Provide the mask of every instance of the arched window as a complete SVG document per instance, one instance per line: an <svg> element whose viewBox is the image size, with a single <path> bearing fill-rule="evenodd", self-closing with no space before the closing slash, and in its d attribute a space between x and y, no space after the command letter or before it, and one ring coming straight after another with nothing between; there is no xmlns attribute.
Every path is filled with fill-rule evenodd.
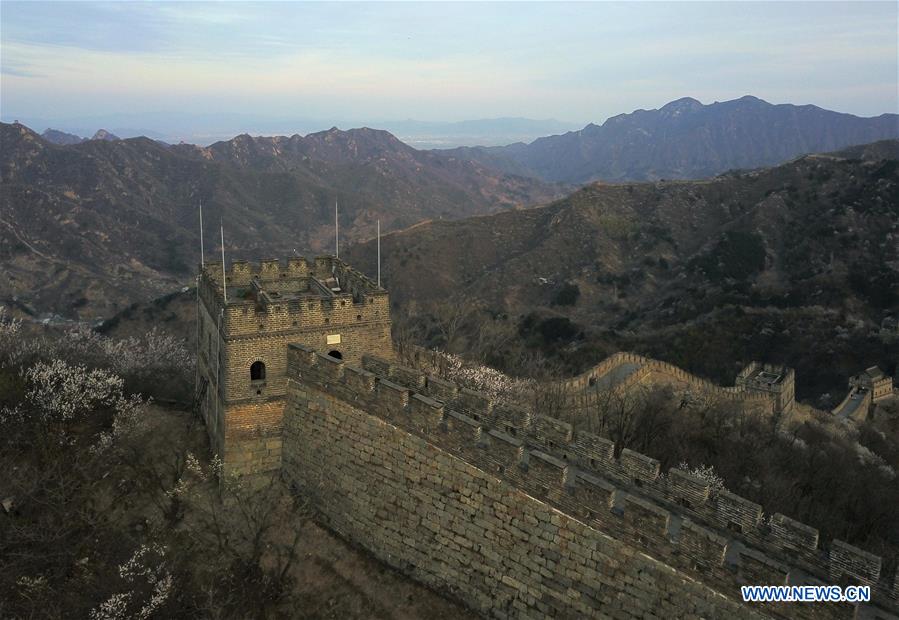
<svg viewBox="0 0 899 620"><path fill-rule="evenodd" d="M265 367L264 363L260 361L256 361L251 365L250 370L250 375L251 381L260 381L265 379Z"/></svg>
<svg viewBox="0 0 899 620"><path fill-rule="evenodd" d="M339 351L335 350L330 350L332 351L329 351L328 355L336 359L342 359L342 355Z"/></svg>

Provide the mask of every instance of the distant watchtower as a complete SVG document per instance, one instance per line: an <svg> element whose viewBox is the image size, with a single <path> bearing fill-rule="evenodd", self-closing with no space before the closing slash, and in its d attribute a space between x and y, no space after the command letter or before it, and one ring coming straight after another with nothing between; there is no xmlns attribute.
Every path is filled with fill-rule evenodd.
<svg viewBox="0 0 899 620"><path fill-rule="evenodd" d="M215 452L222 458L228 471L239 473L256 473L280 467L281 431L286 392L287 344L298 343L358 365L363 354L373 352L392 357L391 325L388 293L362 274L333 256L322 256L310 263L304 258L290 258L285 265L277 260L264 260L258 266L235 260L223 277L222 266L210 263L200 270L198 304L198 384L203 392L200 407Z"/></svg>
<svg viewBox="0 0 899 620"><path fill-rule="evenodd" d="M789 416L795 408L795 373L793 369L782 365L762 364L758 362L750 362L738 375L735 382L736 387L742 387L745 391L771 395L773 406L772 413L778 416Z"/></svg>

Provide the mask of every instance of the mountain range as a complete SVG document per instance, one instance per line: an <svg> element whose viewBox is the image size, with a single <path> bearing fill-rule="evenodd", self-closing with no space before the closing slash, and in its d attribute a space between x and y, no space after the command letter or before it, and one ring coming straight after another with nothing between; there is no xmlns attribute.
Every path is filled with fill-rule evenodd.
<svg viewBox="0 0 899 620"><path fill-rule="evenodd" d="M556 371L577 374L615 351L628 350L671 362L728 386L743 363L754 359L787 364L797 370L797 395L827 410L842 399L847 377L875 364L895 375L899 347L899 141L891 140L848 148L835 153L806 155L776 167L722 175L708 180L629 183L593 183L545 206L450 221L429 221L381 237L382 283L390 291L396 334L415 334L416 343L450 349L509 371L533 371L529 361L544 358L561 365ZM139 334L160 323L177 335L190 339L195 321L193 291L135 304L105 323L103 329L120 336ZM376 243L367 241L341 249L341 257L370 275L376 272ZM463 336L451 344L444 339L448 329Z"/></svg>
<svg viewBox="0 0 899 620"><path fill-rule="evenodd" d="M91 138L86 138L70 133L50 128L40 134L44 140L53 144L62 145L67 145L78 144L90 140L101 140L112 141L121 139L117 135L104 129L100 129L95 132Z"/></svg>
<svg viewBox="0 0 899 620"><path fill-rule="evenodd" d="M373 236L377 219L385 232L432 218L455 218L538 204L563 195L566 188L534 179L517 177L447 155L414 150L386 132L368 129L332 130L304 136L257 138L244 135L203 148L190 145L168 146L146 138L109 141L103 137L71 145L51 144L23 125L0 124L0 265L0 299L13 300L27 312L51 312L84 318L106 316L136 300L149 299L191 281L199 255L198 205L204 204L206 251L216 251L219 222L224 223L227 252L231 258L287 255L333 250L335 202L339 203L342 243Z"/></svg>
<svg viewBox="0 0 899 620"><path fill-rule="evenodd" d="M204 204L206 250L216 251L219 222L224 225L226 250L231 259L331 251L334 245L334 202L339 204L342 244L373 238L378 219L385 233L430 221L421 231L440 230L441 222L549 203L571 192L576 186L543 178L587 179L602 169L619 178L685 177L736 168L753 168L809 150L896 133L897 115L863 119L810 106L773 106L752 97L707 106L686 98L652 111L637 111L576 132L497 149L416 151L386 131L364 128L342 131L335 128L302 136L253 137L245 134L205 147L187 144L169 145L146 138L119 139L101 130L92 139L70 144L54 144L20 124L0 124L0 207L0 301L15 301L23 312L39 315L49 312L80 318L106 317L135 301L150 299L190 282L199 249L198 206ZM542 248L555 237L560 251L532 266L538 273L570 254L585 233L583 254L602 250L594 259L609 269L628 261L611 253L614 243L602 242L622 220L620 215L571 222L571 239L553 236L552 221L543 222L540 213L507 216L512 230L534 222L528 242ZM637 214L669 194L676 185L650 185L599 192ZM691 243L707 243L727 221L708 211L672 253L697 252ZM669 212L640 215L657 221L655 234L670 234L696 215L674 202ZM414 286L426 287L451 277L468 258L491 265L490 252L499 252L508 239L501 235L484 256L479 251ZM445 249L435 240L436 258L483 239L477 219L454 232L461 237ZM511 300L523 279L503 279L510 288L497 287ZM727 175L709 187L744 186ZM523 240L515 251L523 257L531 251ZM72 142L78 138L48 133L48 138ZM579 204L581 192L569 198ZM634 195L647 203L633 204Z"/></svg>
<svg viewBox="0 0 899 620"><path fill-rule="evenodd" d="M256 135L303 134L314 133L335 125L341 127L369 126L387 130L415 148L448 148L463 145L502 145L520 141L531 141L542 136L578 129L583 124L549 119L535 119L515 117L489 118L458 121L438 121L371 119L281 117L270 118L251 113L202 115L173 111L172 112L107 114L85 117L70 117L42 118L27 114L21 115L2 114L2 121L11 123L15 120L40 132L52 142L53 131L80 136L92 136L96 127L106 127L114 134L123 138L146 137L172 144L184 142L206 145L244 133Z"/></svg>
<svg viewBox="0 0 899 620"><path fill-rule="evenodd" d="M451 150L456 156L476 160L495 168L557 182L586 183L595 180L613 181L705 178L731 170L775 165L805 153L830 151L854 145L899 137L899 114L887 114L866 118L830 111L811 105L771 104L755 97L746 96L739 99L707 105L688 97L673 101L656 110L639 110L609 118L601 125L590 124L580 130L537 139L529 144L518 143L500 147L465 147Z"/></svg>
<svg viewBox="0 0 899 620"><path fill-rule="evenodd" d="M415 301L419 319L433 306L451 299L454 306L474 305L483 308L476 332L510 328L544 352L559 356L574 373L617 350L634 350L671 362L726 384L733 381L734 360L762 359L799 368L798 384L804 397L843 385L847 375L878 362L891 373L899 353L899 338L880 340L880 329L895 332L899 311L899 141L894 139L830 154L804 156L776 167L726 174L709 180L613 184L596 182L544 207L452 221L431 222L387 235L381 240L381 277L399 309ZM347 249L346 259L369 274L375 272L375 244L366 242ZM511 351L497 351L497 363L517 357Z"/></svg>

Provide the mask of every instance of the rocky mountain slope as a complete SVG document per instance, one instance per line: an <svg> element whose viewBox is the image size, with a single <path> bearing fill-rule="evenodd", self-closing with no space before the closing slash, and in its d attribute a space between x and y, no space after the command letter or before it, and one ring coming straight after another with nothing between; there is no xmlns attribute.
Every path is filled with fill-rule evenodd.
<svg viewBox="0 0 899 620"><path fill-rule="evenodd" d="M456 149L451 152L460 157L475 158L486 164L519 174L528 174L545 180L581 183L597 180L613 181L705 178L730 170L775 165L805 153L831 151L852 145L899 137L899 114L885 114L870 119L826 110L812 105L773 105L754 97L746 96L736 100L705 105L692 98L678 99L656 110L640 110L610 118L601 125L590 124L578 131L538 139L529 144L518 143L502 147L483 147Z"/></svg>
<svg viewBox="0 0 899 620"><path fill-rule="evenodd" d="M848 374L878 362L891 371L899 352L899 337L883 341L880 332L894 332L899 312L899 141L889 141L827 155L809 155L777 167L722 176L705 181L620 184L594 183L546 207L450 222L432 222L382 238L382 279L401 308L413 299L421 307L450 300L455 306L468 298L488 308L488 315L510 323L536 347L564 358L572 369L586 366L614 350L635 349L724 382L732 380L736 360L761 359L803 366L798 382L804 394L820 394L836 381L842 386ZM348 249L347 259L372 274L375 268L374 245L367 243ZM543 330L548 320L565 330Z"/></svg>
<svg viewBox="0 0 899 620"><path fill-rule="evenodd" d="M53 145L22 125L2 124L0 166L0 301L36 314L48 311L85 318L108 316L135 301L150 299L190 281L199 255L198 203L204 203L206 250L211 254L217 250L218 222L224 222L227 248L230 258L273 256L333 249L333 208L339 200L342 242L373 236L377 218L385 231L410 225L430 218L456 218L542 203L564 194L561 186L513 176L449 156L416 151L384 132L365 129L323 132L305 137L257 138L242 136L204 148L185 145L170 147L145 138L109 141L106 136L69 146Z"/></svg>
<svg viewBox="0 0 899 620"><path fill-rule="evenodd" d="M78 144L85 141L86 139L74 134L54 129L49 128L40 134L42 139L50 143L60 145L65 145Z"/></svg>
<svg viewBox="0 0 899 620"><path fill-rule="evenodd" d="M114 134L104 129L98 129L92 137L91 140L95 140L114 141L120 140L120 138Z"/></svg>

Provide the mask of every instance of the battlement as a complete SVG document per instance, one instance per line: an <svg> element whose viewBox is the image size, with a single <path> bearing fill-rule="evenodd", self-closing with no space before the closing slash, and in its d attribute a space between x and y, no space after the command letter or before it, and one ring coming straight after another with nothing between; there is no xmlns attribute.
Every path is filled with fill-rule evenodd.
<svg viewBox="0 0 899 620"><path fill-rule="evenodd" d="M772 392L781 392L795 380L793 369L778 365L752 362L737 375L736 386L751 389Z"/></svg>
<svg viewBox="0 0 899 620"><path fill-rule="evenodd" d="M663 381L683 386L689 391L730 402L739 402L766 410L770 413L788 412L793 406L794 385L795 377L793 369L756 362L750 363L738 376L734 386L720 386L669 363L629 352L617 352L576 377L559 382L557 391L564 395L566 407L577 409L588 408L596 399L596 391L603 389L626 390L632 386L643 382Z"/></svg>
<svg viewBox="0 0 899 620"><path fill-rule="evenodd" d="M311 262L303 257L293 257L284 262L277 260L264 260L257 264L234 260L223 276L227 289L227 303L221 265L207 263L200 271L199 296L211 316L222 318L222 330L229 336L252 336L265 333L385 320L389 312L388 293L363 274L333 256L318 256Z"/></svg>
<svg viewBox="0 0 899 620"><path fill-rule="evenodd" d="M226 272L226 283L230 286L248 286L252 281L257 280L263 283L273 283L293 279L299 279L312 277L324 280L332 277L335 273L352 281L354 286L380 291L385 289L378 288L374 281L333 255L322 255L314 258L311 262L306 257L289 257L284 263L279 259L265 259L256 264L252 264L247 261L232 261L230 268ZM201 273L214 281L221 290L222 267L217 263L208 263L201 267Z"/></svg>
<svg viewBox="0 0 899 620"><path fill-rule="evenodd" d="M849 378L849 387L871 392L871 402L875 403L885 399L891 397L893 393L893 379L876 366L873 366L860 373Z"/></svg>
<svg viewBox="0 0 899 620"><path fill-rule="evenodd" d="M244 473L266 471L279 468L283 411L287 386L287 344L298 343L360 364L363 352L378 351L389 357L392 351L389 294L364 275L332 256L320 256L311 261L301 257L290 258L286 261L266 260L256 264L236 260L224 273L221 266L213 263L203 266L198 280L198 344L197 381L207 386L200 408L215 450L223 459L229 471Z"/></svg>
<svg viewBox="0 0 899 620"><path fill-rule="evenodd" d="M612 440L578 430L568 423L512 406L495 403L487 396L373 356L363 356L360 369L300 345L290 345L288 353L288 380L304 393L314 390L414 435L486 473L503 480L574 519L628 543L659 560L692 574L723 591L734 593L739 584L806 584L851 582L871 586L874 605L894 612L899 610L899 575L885 575L880 558L839 540L820 542L818 530L779 514L766 518L760 505L725 490L714 496L708 482L675 468L663 473L657 459L624 448L617 459Z"/></svg>

